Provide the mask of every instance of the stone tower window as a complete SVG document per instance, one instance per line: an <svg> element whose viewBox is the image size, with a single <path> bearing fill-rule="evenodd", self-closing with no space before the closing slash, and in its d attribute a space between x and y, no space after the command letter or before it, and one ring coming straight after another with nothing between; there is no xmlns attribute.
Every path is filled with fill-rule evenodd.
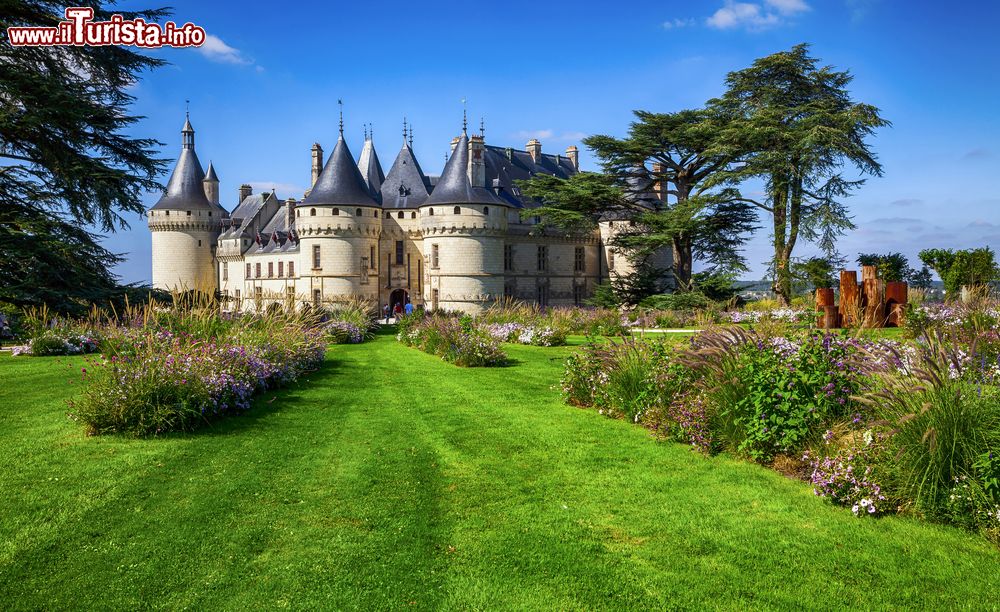
<svg viewBox="0 0 1000 612"><path fill-rule="evenodd" d="M222 272L222 276L224 281L228 281L228 262L223 262Z"/></svg>
<svg viewBox="0 0 1000 612"><path fill-rule="evenodd" d="M483 214L487 216L489 215L489 207L484 207L483 210Z"/></svg>
<svg viewBox="0 0 1000 612"><path fill-rule="evenodd" d="M434 214L434 210L435 209L431 208L429 210L429 216L433 216Z"/></svg>
<svg viewBox="0 0 1000 612"><path fill-rule="evenodd" d="M411 212L411 219L416 219L416 212Z"/></svg>
<svg viewBox="0 0 1000 612"><path fill-rule="evenodd" d="M359 217L363 216L362 215L362 210L361 208L357 208L355 212L355 215Z"/></svg>
<svg viewBox="0 0 1000 612"><path fill-rule="evenodd" d="M317 270L321 269L321 254L320 245L313 245L313 269Z"/></svg>
<svg viewBox="0 0 1000 612"><path fill-rule="evenodd" d="M334 208L332 211L332 215L335 216L339 216L340 212L339 213L339 208Z"/></svg>
<svg viewBox="0 0 1000 612"><path fill-rule="evenodd" d="M513 270L514 266L513 264L514 260L513 249L513 245L504 245L504 270L509 271Z"/></svg>
<svg viewBox="0 0 1000 612"><path fill-rule="evenodd" d="M310 209L310 216L316 216L316 210L317 209L314 208Z"/></svg>
<svg viewBox="0 0 1000 612"><path fill-rule="evenodd" d="M284 262L280 261L278 263L278 277L280 277L284 276Z"/></svg>
<svg viewBox="0 0 1000 612"><path fill-rule="evenodd" d="M294 271L294 261L289 261L288 264L288 276L290 277L294 277L295 272Z"/></svg>
<svg viewBox="0 0 1000 612"><path fill-rule="evenodd" d="M432 244L431 261L431 267L435 269L439 268L439 244Z"/></svg>
<svg viewBox="0 0 1000 612"><path fill-rule="evenodd" d="M268 262L268 278L272 278L274 275L274 266L273 262Z"/></svg>
<svg viewBox="0 0 1000 612"><path fill-rule="evenodd" d="M395 243L395 259L396 265L402 265L404 257L404 242L398 239Z"/></svg>
<svg viewBox="0 0 1000 612"><path fill-rule="evenodd" d="M400 219L404 219L404 213L403 211L399 211L397 215L397 218Z"/></svg>
<svg viewBox="0 0 1000 612"><path fill-rule="evenodd" d="M584 247L575 247L574 258L574 272L585 272L585 256Z"/></svg>
<svg viewBox="0 0 1000 612"><path fill-rule="evenodd" d="M198 240L198 247L202 247L202 240Z"/></svg>
<svg viewBox="0 0 1000 612"><path fill-rule="evenodd" d="M457 206L455 206L454 209L454 214L456 215L460 215L461 213L461 207Z"/></svg>
<svg viewBox="0 0 1000 612"><path fill-rule="evenodd" d="M192 216L192 212L190 211L186 211L186 215L188 216Z"/></svg>
<svg viewBox="0 0 1000 612"><path fill-rule="evenodd" d="M261 264L256 262L255 267L255 277L260 279L261 275Z"/></svg>
<svg viewBox="0 0 1000 612"><path fill-rule="evenodd" d="M246 275L245 273L246 278L250 278L251 276L251 264L247 262L246 267Z"/></svg>
<svg viewBox="0 0 1000 612"><path fill-rule="evenodd" d="M165 211L165 216L169 216L170 215L170 211L168 210L169 211Z"/></svg>

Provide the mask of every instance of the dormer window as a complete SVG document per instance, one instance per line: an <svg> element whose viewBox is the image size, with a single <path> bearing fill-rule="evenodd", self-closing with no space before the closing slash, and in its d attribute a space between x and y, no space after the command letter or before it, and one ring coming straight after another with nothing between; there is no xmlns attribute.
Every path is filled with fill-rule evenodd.
<svg viewBox="0 0 1000 612"><path fill-rule="evenodd" d="M404 213L403 211L399 211L397 215L397 218L400 219L404 219Z"/></svg>

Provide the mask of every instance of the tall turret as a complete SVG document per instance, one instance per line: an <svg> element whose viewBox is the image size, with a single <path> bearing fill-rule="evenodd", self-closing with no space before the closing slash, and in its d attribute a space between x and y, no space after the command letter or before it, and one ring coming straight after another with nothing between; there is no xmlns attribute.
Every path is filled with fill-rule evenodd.
<svg viewBox="0 0 1000 612"><path fill-rule="evenodd" d="M485 186L484 152L485 146L481 135L470 140L463 125L463 133L454 144L453 152L430 196L420 207L420 215L424 254L429 281L424 287L424 299L431 309L440 308L474 313L503 295L503 254L504 238L507 228L507 203Z"/></svg>
<svg viewBox="0 0 1000 612"><path fill-rule="evenodd" d="M152 281L155 288L167 290L197 290L211 293L219 289L214 256L216 243L223 219L229 214L218 202L218 181L213 168L207 178L195 152L194 130L187 116L182 131L182 149L162 197L148 212L148 225L152 235Z"/></svg>
<svg viewBox="0 0 1000 612"><path fill-rule="evenodd" d="M372 254L377 254L379 233L381 226L380 205L358 168L344 139L342 123L339 138L325 165L308 194L296 207L296 229L301 241L300 246L307 273L311 278L310 298L326 303L345 300L358 295L377 299L379 286L374 270L377 263Z"/></svg>
<svg viewBox="0 0 1000 612"><path fill-rule="evenodd" d="M219 180L215 171L213 163L211 161L203 181L203 186L206 197L211 203L220 207Z"/></svg>

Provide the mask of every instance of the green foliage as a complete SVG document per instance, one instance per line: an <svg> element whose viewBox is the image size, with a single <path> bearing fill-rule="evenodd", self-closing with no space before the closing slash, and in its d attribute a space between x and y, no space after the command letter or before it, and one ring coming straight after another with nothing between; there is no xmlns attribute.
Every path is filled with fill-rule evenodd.
<svg viewBox="0 0 1000 612"><path fill-rule="evenodd" d="M832 344L824 336L810 336L793 355L784 354L783 346L763 342L747 343L739 347L735 365L725 378L711 379L707 384L707 395L714 400L715 410L722 434L720 440L724 446L759 462L768 462L778 454L797 453L804 449L807 442L816 437L828 420L844 413L845 399L853 389L844 367L836 367L846 356L845 348Z"/></svg>
<svg viewBox="0 0 1000 612"><path fill-rule="evenodd" d="M883 170L865 140L879 128L888 125L874 106L853 101L847 89L852 79L850 73L819 66L817 59L809 56L807 44L800 44L791 49L756 60L751 67L730 73L726 79L727 90L721 98L709 102L728 118L718 137L719 148L742 162L720 178L733 185L749 179L761 179L765 184L766 200L756 204L771 214L774 254L772 263L775 276L774 288L783 304L790 302L792 277L791 262L794 249L800 238L818 243L828 255L834 253L836 237L853 227L848 210L841 200L864 182L845 179L841 172L846 163L866 174L880 175Z"/></svg>
<svg viewBox="0 0 1000 612"><path fill-rule="evenodd" d="M943 282L946 292L952 295L958 294L963 286L974 287L982 287L1000 278L1000 268L997 264L992 249L988 247L968 250L932 249L923 250L919 254L921 261L936 272Z"/></svg>
<svg viewBox="0 0 1000 612"><path fill-rule="evenodd" d="M835 267L830 258L822 257L812 257L802 262L793 263L793 273L795 277L808 283L813 289L828 288L833 287L835 283Z"/></svg>
<svg viewBox="0 0 1000 612"><path fill-rule="evenodd" d="M927 265L922 265L921 270L913 270L908 280L911 287L922 289L928 289L932 287L933 279L930 270Z"/></svg>
<svg viewBox="0 0 1000 612"><path fill-rule="evenodd" d="M876 266L879 278L887 282L906 281L915 273L910 267L908 261L904 255L900 253L889 253L887 254L859 254L857 261L860 266Z"/></svg>
<svg viewBox="0 0 1000 612"><path fill-rule="evenodd" d="M645 308L675 311L704 309L712 306L712 300L700 292L693 291L691 292L660 294L647 297L639 305Z"/></svg>
<svg viewBox="0 0 1000 612"><path fill-rule="evenodd" d="M593 307L613 309L622 305L621 299L614 290L613 284L608 280L595 286L593 296L586 300L586 304Z"/></svg>
<svg viewBox="0 0 1000 612"><path fill-rule="evenodd" d="M961 373L962 350L944 337L930 336L914 365L911 376L882 376L880 389L869 394L865 402L870 404L889 432L887 460L884 467L890 476L888 482L897 498L910 501L917 510L932 517L954 519L959 508L951 503L953 495L969 496L968 502L979 508L1000 502L994 497L996 470L989 453L1000 447L1000 393L995 386L969 382Z"/></svg>
<svg viewBox="0 0 1000 612"><path fill-rule="evenodd" d="M426 316L412 315L401 319L396 338L402 343L440 357L446 361L462 367L498 367L506 364L508 359L499 341L484 331L475 327L472 318L467 315L456 318L436 314Z"/></svg>
<svg viewBox="0 0 1000 612"><path fill-rule="evenodd" d="M712 270L695 273L693 276L694 285L695 289L705 295L708 299L719 302L725 302L734 298L737 294L738 290L735 284L736 278L735 273L718 270Z"/></svg>
<svg viewBox="0 0 1000 612"><path fill-rule="evenodd" d="M125 46L17 46L0 44L0 148L4 171L0 176L0 300L23 307L46 304L62 313L83 314L92 303L104 304L122 294L112 270L121 258L107 249L90 227L108 231L127 226L125 215L144 212L141 195L161 188L155 180L162 170L164 161L154 158L157 141L131 136L140 118L131 114L132 88L143 72L161 66L165 61ZM49 26L63 19L63 6L35 0L7 2L0 17L0 32L12 26ZM162 10L132 12L115 8L114 13L155 21L167 13ZM95 21L107 20L112 12L94 1Z"/></svg>

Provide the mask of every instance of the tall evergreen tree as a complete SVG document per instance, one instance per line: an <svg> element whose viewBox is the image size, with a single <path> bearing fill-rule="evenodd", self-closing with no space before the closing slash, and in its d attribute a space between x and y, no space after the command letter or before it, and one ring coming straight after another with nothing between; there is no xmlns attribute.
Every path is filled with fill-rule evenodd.
<svg viewBox="0 0 1000 612"><path fill-rule="evenodd" d="M164 61L116 46L13 47L6 38L8 26L54 26L63 19L64 4L39 0L7 1L0 16L0 239L0 301L23 306L45 304L62 311L77 310L112 296L119 282L109 269L121 259L102 245L98 231L109 232L128 226L125 214L144 212L141 194L162 188L156 181L164 162L155 157L156 140L131 137L125 132L141 118L128 113L134 98L128 90L144 72L161 65ZM128 19L140 17L153 22L167 14L165 10L113 11ZM108 19L112 13L98 2L83 1L74 5L94 7L96 20Z"/></svg>
<svg viewBox="0 0 1000 612"><path fill-rule="evenodd" d="M602 215L630 219L636 223L616 236L616 245L626 249L639 262L665 247L672 251L674 283L678 290L691 290L693 262L697 258L719 271L746 271L741 249L747 235L755 229L756 214L734 187L714 188L713 178L735 161L727 153L710 153L719 149L714 141L723 117L709 110L699 109L668 113L635 112L636 118L624 139L599 134L583 140L601 160L604 175L578 175L566 180L543 176L536 177L522 186L525 193L543 202L542 208L532 212L565 227L596 222Z"/></svg>
<svg viewBox="0 0 1000 612"><path fill-rule="evenodd" d="M882 168L866 141L878 128L890 125L874 106L853 101L847 89L853 78L849 73L818 66L805 44L756 60L751 67L728 74L726 94L710 103L728 118L720 132L718 153L741 159L742 164L729 169L724 178L732 185L751 179L763 179L766 195L764 201L750 200L771 215L773 230L773 289L782 303L789 303L791 295L793 249L800 238L818 243L829 254L835 254L835 239L845 231L854 227L842 198L863 184L863 180L849 180L840 173L845 165L851 165L863 174L881 176Z"/></svg>

